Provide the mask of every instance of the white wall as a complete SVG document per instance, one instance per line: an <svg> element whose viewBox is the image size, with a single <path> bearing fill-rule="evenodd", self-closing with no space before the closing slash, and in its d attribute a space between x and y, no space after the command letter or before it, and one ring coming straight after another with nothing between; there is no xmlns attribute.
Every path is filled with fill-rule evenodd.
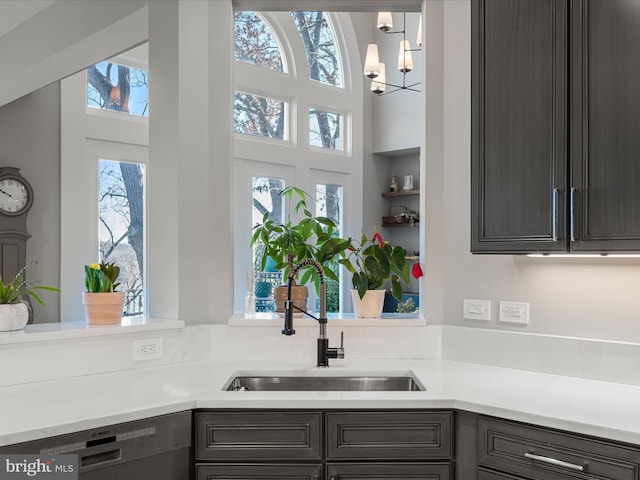
<svg viewBox="0 0 640 480"><path fill-rule="evenodd" d="M43 285L59 286L60 264L60 85L56 83L18 99L0 108L0 144L2 148L0 155L0 167L13 166L20 168L23 175L34 189L34 203L27 215L27 230L32 236L27 242L26 261L37 260L38 264L28 268L27 278L41 280ZM59 295L43 291L42 297L47 306L46 310L34 301L34 323L46 323L59 320Z"/></svg>
<svg viewBox="0 0 640 480"><path fill-rule="evenodd" d="M427 43L437 41L442 34L441 50L428 58L427 75L442 66L442 78L430 76L434 89L427 101L427 234L428 322L495 328L606 339L640 341L640 304L637 285L640 278L640 259L546 259L507 255L470 255L470 4L469 0L427 0L427 8L433 8L434 16L442 15L442 30L427 28ZM530 325L520 328L497 323L497 304L499 300L530 302ZM492 321L485 323L462 320L462 302L464 298L490 299L492 303ZM438 111L438 90L442 97L443 111ZM442 135L436 133L441 124L443 128ZM442 155L438 151L441 143Z"/></svg>

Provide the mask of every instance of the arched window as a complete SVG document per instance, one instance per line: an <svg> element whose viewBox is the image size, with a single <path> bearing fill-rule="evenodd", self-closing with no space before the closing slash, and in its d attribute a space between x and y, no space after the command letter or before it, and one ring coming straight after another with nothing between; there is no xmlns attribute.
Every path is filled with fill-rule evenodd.
<svg viewBox="0 0 640 480"><path fill-rule="evenodd" d="M335 36L324 12L290 12L298 29L304 45L308 61L310 78L325 84L339 87L343 87L340 71L340 61L339 52L335 40Z"/></svg>
<svg viewBox="0 0 640 480"><path fill-rule="evenodd" d="M264 68L280 72L284 71L282 58L279 45L269 26L264 20L259 13L248 11L239 11L235 13L235 42L234 55L236 60L252 64Z"/></svg>
<svg viewBox="0 0 640 480"><path fill-rule="evenodd" d="M308 205L317 214L334 218L343 237L351 232L350 227L360 230L362 169L362 134L358 133L356 142L351 129L354 115L358 116L358 125L362 124L362 90L358 84L355 93L349 84L350 75L343 59L348 58L342 28L351 29L351 55L356 56L358 49L349 15L323 12L235 12L235 75L234 116L237 214L236 231L235 311L243 311L248 272L256 271L259 253L249 248L251 228L266 213L277 222L288 213L278 194L284 187L294 185L309 193ZM350 285L330 285L328 311L340 311ZM270 290L263 280L281 283L280 272L259 272L261 294ZM269 310L268 302L263 302L261 308ZM313 309L314 299L311 294L309 307Z"/></svg>

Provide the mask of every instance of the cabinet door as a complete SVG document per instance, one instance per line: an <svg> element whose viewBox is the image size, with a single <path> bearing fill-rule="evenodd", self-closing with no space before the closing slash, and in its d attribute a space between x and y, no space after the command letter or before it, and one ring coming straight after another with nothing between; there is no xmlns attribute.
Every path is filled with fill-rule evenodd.
<svg viewBox="0 0 640 480"><path fill-rule="evenodd" d="M472 5L472 127L471 131L472 253L513 253L537 251L563 251L566 247L565 225L566 177L566 136L567 59L566 55L567 5L565 0L473 0Z"/></svg>
<svg viewBox="0 0 640 480"><path fill-rule="evenodd" d="M330 464L327 465L327 476L328 480L432 480L450 480L450 468L448 464L430 464L426 463L414 464L404 464L400 463L384 464L369 463L355 464Z"/></svg>
<svg viewBox="0 0 640 480"><path fill-rule="evenodd" d="M493 472L488 470L480 469L479 468L477 478L479 480L528 480L523 477L510 475L497 472Z"/></svg>
<svg viewBox="0 0 640 480"><path fill-rule="evenodd" d="M576 251L590 251L640 250L640 88L640 57L637 52L640 41L640 0L573 0L571 4L572 75L572 126L571 135L573 202L574 217L572 249Z"/></svg>
<svg viewBox="0 0 640 480"><path fill-rule="evenodd" d="M255 464L251 465L225 464L218 465L198 465L196 468L196 480L272 480L276 479L283 480L321 480L321 465L301 465Z"/></svg>

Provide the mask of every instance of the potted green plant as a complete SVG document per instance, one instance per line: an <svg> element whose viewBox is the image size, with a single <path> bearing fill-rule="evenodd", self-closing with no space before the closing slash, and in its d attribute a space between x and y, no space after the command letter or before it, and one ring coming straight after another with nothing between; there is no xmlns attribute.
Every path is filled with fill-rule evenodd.
<svg viewBox="0 0 640 480"><path fill-rule="evenodd" d="M22 328L28 323L29 311L27 305L22 301L29 296L43 306L46 306L35 290L58 292L61 291L54 287L39 285L34 281L27 281L25 273L26 269L31 265L38 262L33 261L22 268L8 283L4 283L0 277L0 331L9 331L18 330Z"/></svg>
<svg viewBox="0 0 640 480"><path fill-rule="evenodd" d="M384 297L386 290L382 288L386 281L390 281L392 295L398 300L402 301L402 282L409 284L409 268L405 249L400 246L393 246L389 242L385 242L380 234L374 230L374 234L370 237L363 231L360 240L350 239L350 246L339 261L352 275L352 296L356 317L379 317L383 309Z"/></svg>
<svg viewBox="0 0 640 480"><path fill-rule="evenodd" d="M85 265L85 284L86 290L83 294L83 302L85 309L87 324L96 325L117 324L121 322L124 307L125 297L125 292L120 292L116 291L118 286L117 279L121 269L113 263L103 262L89 265Z"/></svg>
<svg viewBox="0 0 640 480"><path fill-rule="evenodd" d="M337 225L330 218L312 215L306 200L311 197L303 190L289 185L278 194L288 202L288 213L286 221L281 223L270 219L268 213L264 214L261 222L254 226L250 244L253 248L259 241L264 247L260 266L264 270L270 258L275 264L275 269L283 271L283 279L285 283L290 271L302 260L310 258L315 259L323 265L325 277L338 280L337 274L328 263L333 258L345 250L349 245L349 241L336 236ZM297 307L305 309L308 290L305 284L312 279L318 290L320 279L314 268L302 268L299 284L292 287L292 299ZM287 292L284 284L275 292L276 311L283 312ZM294 213L302 218L298 220L291 219Z"/></svg>

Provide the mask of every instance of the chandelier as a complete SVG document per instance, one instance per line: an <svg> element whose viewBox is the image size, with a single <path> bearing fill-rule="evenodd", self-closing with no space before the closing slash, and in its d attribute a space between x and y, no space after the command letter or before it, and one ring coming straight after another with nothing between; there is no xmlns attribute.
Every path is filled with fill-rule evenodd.
<svg viewBox="0 0 640 480"><path fill-rule="evenodd" d="M364 70L364 75L371 79L371 91L377 95L381 95L391 93L402 90L407 90L419 92L415 87L421 83L406 84L406 74L413 69L413 61L411 52L420 51L421 48L412 49L409 42L406 38L406 11L403 15L403 23L402 30L393 31L393 21L391 12L379 12L377 20L377 28L385 34L402 34L402 39L400 42L397 67L402 74L402 84L398 85L386 82L386 73L385 64L380 62L379 57L377 44L373 43L368 45L365 61ZM418 47L422 47L422 16L420 16L416 42ZM387 92L387 87L394 88Z"/></svg>

